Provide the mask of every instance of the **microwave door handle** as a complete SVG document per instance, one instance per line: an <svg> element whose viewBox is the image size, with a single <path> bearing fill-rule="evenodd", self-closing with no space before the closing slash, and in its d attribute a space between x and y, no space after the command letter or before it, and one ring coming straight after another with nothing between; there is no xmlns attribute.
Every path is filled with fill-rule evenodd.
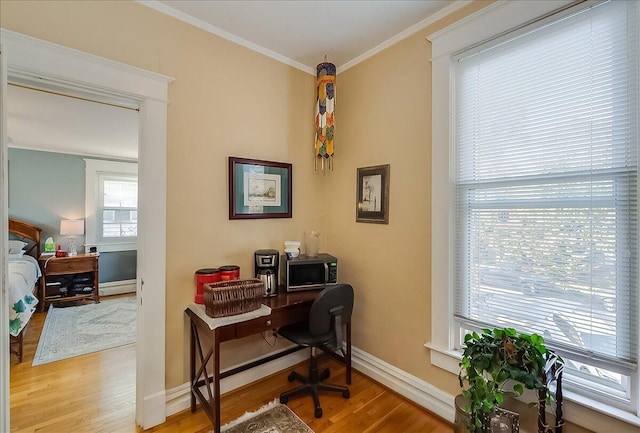
<svg viewBox="0 0 640 433"><path fill-rule="evenodd" d="M324 263L325 273L324 280L323 284L327 284L329 280L329 267L327 263Z"/></svg>

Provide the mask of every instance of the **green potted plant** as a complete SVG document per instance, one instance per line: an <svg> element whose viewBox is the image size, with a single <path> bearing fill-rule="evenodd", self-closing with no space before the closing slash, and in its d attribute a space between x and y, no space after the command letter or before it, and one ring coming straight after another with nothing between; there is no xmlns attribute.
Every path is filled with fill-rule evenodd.
<svg viewBox="0 0 640 433"><path fill-rule="evenodd" d="M558 379L562 370L562 361L545 347L543 338L536 334L519 334L513 328L492 329L483 329L481 335L475 332L465 335L459 380L469 417L466 429L473 433L480 433L488 430L487 422L498 406L502 404L506 395L520 396L525 388L537 391L539 401L532 405L540 403L539 414L539 431L547 432L544 404L553 398L547 384L556 379L560 398L561 402L561 383ZM562 411L559 403L557 410L560 417L555 424L561 424Z"/></svg>

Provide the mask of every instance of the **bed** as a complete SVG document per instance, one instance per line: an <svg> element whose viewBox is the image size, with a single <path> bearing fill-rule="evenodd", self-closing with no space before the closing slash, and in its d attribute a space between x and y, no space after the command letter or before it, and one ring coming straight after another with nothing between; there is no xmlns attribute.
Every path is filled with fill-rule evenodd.
<svg viewBox="0 0 640 433"><path fill-rule="evenodd" d="M8 280L10 347L11 352L17 355L18 361L22 363L23 351L23 338L28 324L39 302L35 294L37 290L37 283L41 273L37 260L40 255L40 246L41 228L9 217L9 233L13 235L9 241L8 250L8 270L7 274Z"/></svg>

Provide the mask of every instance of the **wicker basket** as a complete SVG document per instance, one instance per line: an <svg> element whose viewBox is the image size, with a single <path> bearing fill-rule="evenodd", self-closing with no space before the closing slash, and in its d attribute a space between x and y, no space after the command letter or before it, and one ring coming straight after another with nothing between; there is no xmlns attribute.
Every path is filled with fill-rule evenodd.
<svg viewBox="0 0 640 433"><path fill-rule="evenodd" d="M264 292L264 283L258 279L251 279L247 280L233 280L204 284L204 302L206 314L211 317L217 318L240 314L252 311L260 308L261 302Z"/></svg>

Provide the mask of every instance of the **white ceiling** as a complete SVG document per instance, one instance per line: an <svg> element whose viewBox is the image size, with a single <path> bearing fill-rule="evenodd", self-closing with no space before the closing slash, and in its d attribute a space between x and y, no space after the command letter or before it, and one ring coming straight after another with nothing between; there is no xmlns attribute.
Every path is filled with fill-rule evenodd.
<svg viewBox="0 0 640 433"><path fill-rule="evenodd" d="M338 67L339 73L468 3L471 0L370 1L268 0L217 1L209 0L137 0L143 4L314 75L315 66L324 60L324 56ZM7 97L7 129L11 147L114 158L137 159L138 124L136 111L13 86L9 86Z"/></svg>
<svg viewBox="0 0 640 433"><path fill-rule="evenodd" d="M450 0L377 0L373 1L357 0L312 1L296 0L253 0L231 1L197 0L139 0L139 2L167 14L311 73L315 74L315 66L324 60L324 56L338 67L338 72L421 28L469 2L469 0L456 1Z"/></svg>
<svg viewBox="0 0 640 433"><path fill-rule="evenodd" d="M63 153L137 160L138 148L138 115L137 111L50 93L9 85L7 91L7 134L10 138L9 147L48 151Z"/></svg>

